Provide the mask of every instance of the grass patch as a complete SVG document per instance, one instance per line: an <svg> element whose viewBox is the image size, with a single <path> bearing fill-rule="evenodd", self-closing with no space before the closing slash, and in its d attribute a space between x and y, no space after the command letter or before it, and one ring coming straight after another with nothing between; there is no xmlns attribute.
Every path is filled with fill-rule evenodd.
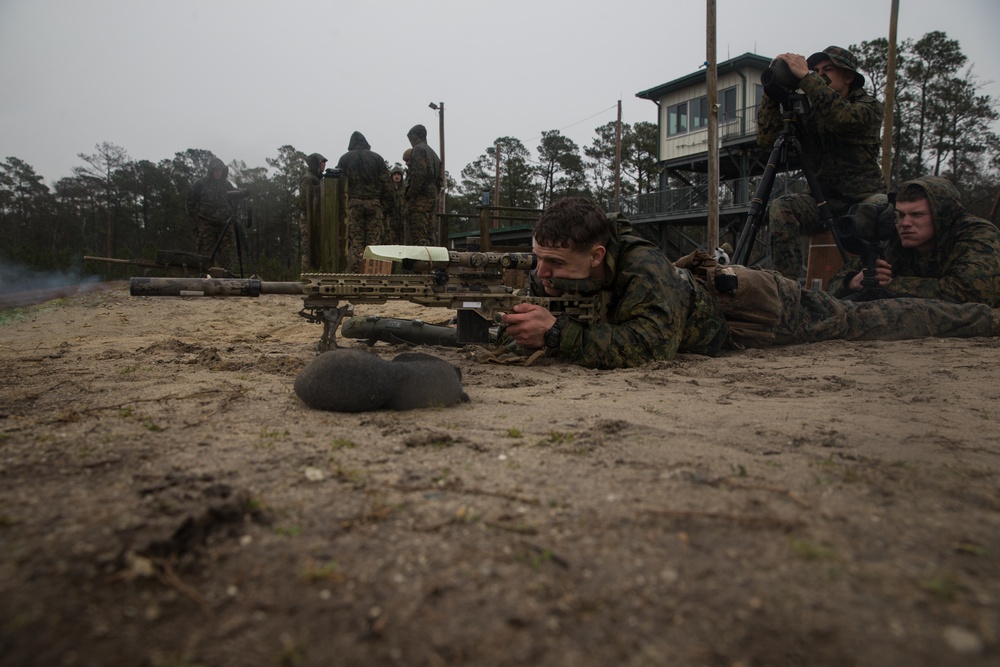
<svg viewBox="0 0 1000 667"><path fill-rule="evenodd" d="M792 538L789 543L790 547L795 554L806 560L829 560L834 558L834 552L828 548L802 539Z"/></svg>
<svg viewBox="0 0 1000 667"><path fill-rule="evenodd" d="M11 308L13 309L0 310L0 326L11 324L21 321L27 318L27 314L24 309L18 308Z"/></svg>
<svg viewBox="0 0 1000 667"><path fill-rule="evenodd" d="M165 428L153 422L149 417L142 419L142 426L147 430L153 432L160 432L165 430Z"/></svg>
<svg viewBox="0 0 1000 667"><path fill-rule="evenodd" d="M553 431L549 433L547 441L548 444L557 444L572 443L575 439L575 434L570 432L563 432Z"/></svg>
<svg viewBox="0 0 1000 667"><path fill-rule="evenodd" d="M311 583L329 582L336 583L344 582L345 578L336 562L332 561L322 564L318 564L314 561L311 558L302 571L302 577L306 582Z"/></svg>
<svg viewBox="0 0 1000 667"><path fill-rule="evenodd" d="M356 448L356 444L352 441L346 438L337 437L333 440L331 444L331 449L335 451L343 449L352 449Z"/></svg>
<svg viewBox="0 0 1000 667"><path fill-rule="evenodd" d="M960 543L955 546L955 551L961 554L983 557L988 555L987 549L983 546L971 543Z"/></svg>
<svg viewBox="0 0 1000 667"><path fill-rule="evenodd" d="M337 480L352 484L356 488L363 488L366 482L366 478L362 470L354 468L347 467L335 457L331 457L330 461L332 473Z"/></svg>
<svg viewBox="0 0 1000 667"><path fill-rule="evenodd" d="M301 527L294 525L287 526L279 526L274 529L276 534L288 537L298 537L301 533Z"/></svg>
<svg viewBox="0 0 1000 667"><path fill-rule="evenodd" d="M944 573L923 582L921 587L930 593L947 601L956 601L964 588L957 579L955 575L951 573Z"/></svg>

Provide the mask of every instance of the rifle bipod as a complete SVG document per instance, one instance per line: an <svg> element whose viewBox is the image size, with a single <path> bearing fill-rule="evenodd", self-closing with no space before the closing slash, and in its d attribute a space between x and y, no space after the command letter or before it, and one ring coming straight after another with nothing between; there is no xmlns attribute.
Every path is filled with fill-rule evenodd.
<svg viewBox="0 0 1000 667"><path fill-rule="evenodd" d="M336 300L331 304L329 300L322 298L318 299L304 298L303 308L299 312L300 316L313 323L319 323L323 325L323 331L316 348L320 353L337 348L336 335L341 322L346 317L353 317L354 309L352 304L337 305Z"/></svg>

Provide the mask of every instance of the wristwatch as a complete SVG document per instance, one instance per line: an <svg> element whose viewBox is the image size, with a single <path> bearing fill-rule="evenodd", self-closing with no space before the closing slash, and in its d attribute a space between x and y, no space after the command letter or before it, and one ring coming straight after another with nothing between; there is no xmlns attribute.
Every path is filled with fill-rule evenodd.
<svg viewBox="0 0 1000 667"><path fill-rule="evenodd" d="M544 334L544 342L546 347L552 349L558 349L560 344L562 334L560 321L558 318L551 328Z"/></svg>

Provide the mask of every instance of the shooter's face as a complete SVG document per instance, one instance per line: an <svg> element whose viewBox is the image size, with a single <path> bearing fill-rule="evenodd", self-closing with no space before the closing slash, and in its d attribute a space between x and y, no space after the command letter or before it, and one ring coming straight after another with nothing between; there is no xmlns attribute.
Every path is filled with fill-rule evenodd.
<svg viewBox="0 0 1000 667"><path fill-rule="evenodd" d="M927 199L920 199L910 202L897 201L895 205L896 215L896 228L902 247L916 250L919 255L930 251L934 245L935 232L932 213Z"/></svg>
<svg viewBox="0 0 1000 667"><path fill-rule="evenodd" d="M574 279L578 280L595 278L599 278L602 273L601 269L606 252L605 246L597 245L588 250L582 250L566 247L542 245L534 241L533 250L536 257L536 272L548 296L560 296L562 292L551 284L551 279Z"/></svg>
<svg viewBox="0 0 1000 667"><path fill-rule="evenodd" d="M835 65L830 59L817 63L813 70L820 75L825 75L829 81L828 85L842 97L846 98L850 91L850 84L854 78L853 72L846 70Z"/></svg>

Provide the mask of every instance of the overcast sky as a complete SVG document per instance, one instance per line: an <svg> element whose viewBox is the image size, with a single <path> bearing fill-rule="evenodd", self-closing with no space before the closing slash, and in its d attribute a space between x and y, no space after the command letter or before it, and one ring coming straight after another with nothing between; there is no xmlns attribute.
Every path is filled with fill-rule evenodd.
<svg viewBox="0 0 1000 667"><path fill-rule="evenodd" d="M430 144L437 150L439 119L428 103L445 103L445 165L454 178L500 136L516 136L534 153L543 130L558 129L582 146L592 142L594 128L615 119L618 99L622 101L624 123L656 122L656 106L634 94L695 71L706 58L706 3L695 0L504 0L381 0L377 2L328 0L0 0L0 159L11 155L27 162L50 184L67 175L100 141L118 144L133 158L157 162L189 148L208 149L227 162L237 158L258 167L287 143L306 153L320 152L335 164L354 130L363 132L374 150L393 163L408 146L406 131L417 122L427 126ZM836 0L829 2L717 0L717 60L751 52L770 57L787 50L807 55L832 43L845 46L888 34L890 0ZM993 81L1000 54L1000 0L900 0L899 41L940 29L959 41L981 81ZM983 90L1000 100L1000 84L991 83Z"/></svg>

